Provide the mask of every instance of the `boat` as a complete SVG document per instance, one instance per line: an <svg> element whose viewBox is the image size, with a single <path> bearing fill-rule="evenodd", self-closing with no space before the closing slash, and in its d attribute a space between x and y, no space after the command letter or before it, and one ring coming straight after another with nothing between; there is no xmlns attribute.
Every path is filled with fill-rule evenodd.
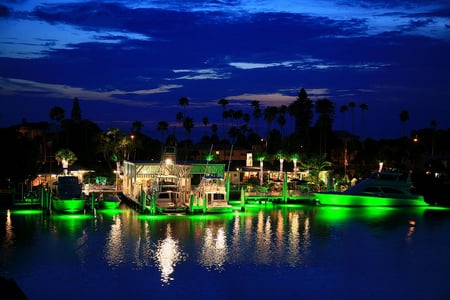
<svg viewBox="0 0 450 300"><path fill-rule="evenodd" d="M19 208L25 208L36 207L40 206L41 203L39 195L39 191L33 191L35 190L27 192L21 199L16 199L14 202L14 207Z"/></svg>
<svg viewBox="0 0 450 300"><path fill-rule="evenodd" d="M424 197L425 201L432 206L437 206L450 207L450 198L448 197L450 189L450 172L447 166L448 156L444 156L440 157L436 157L425 162L423 171L418 173L416 177L417 188Z"/></svg>
<svg viewBox="0 0 450 300"><path fill-rule="evenodd" d="M182 192L179 181L179 179L176 175L172 175L159 175L156 181L153 186L151 194L153 195L152 198L154 198L156 210L157 213L182 213L186 212L187 208L186 200L186 193Z"/></svg>
<svg viewBox="0 0 450 300"><path fill-rule="evenodd" d="M320 205L343 206L421 206L428 205L425 201L423 195L415 193L410 176L399 172L382 171L384 172L375 172L365 179L341 192L328 191L326 192L313 192L315 203Z"/></svg>
<svg viewBox="0 0 450 300"><path fill-rule="evenodd" d="M197 211L201 211L203 213L218 213L231 212L233 207L229 204L227 194L226 183L224 178L218 176L210 175L208 176L203 176L199 184L192 192L190 201L189 206L189 212L194 213Z"/></svg>
<svg viewBox="0 0 450 300"><path fill-rule="evenodd" d="M54 184L56 188L55 191L56 191L52 198L52 207L55 211L67 213L77 213L83 211L86 203L86 199L83 195L82 190L82 184L79 180L77 176L59 176L57 181Z"/></svg>
<svg viewBox="0 0 450 300"><path fill-rule="evenodd" d="M115 192L103 192L99 194L98 200L98 204L101 209L117 209L121 202L121 199L119 195Z"/></svg>

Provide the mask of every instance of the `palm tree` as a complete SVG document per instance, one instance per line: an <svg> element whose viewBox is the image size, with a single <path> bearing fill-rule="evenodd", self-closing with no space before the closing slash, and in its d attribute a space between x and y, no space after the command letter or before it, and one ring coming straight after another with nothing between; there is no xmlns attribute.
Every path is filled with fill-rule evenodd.
<svg viewBox="0 0 450 300"><path fill-rule="evenodd" d="M212 134L212 138L213 140L217 138L218 140L218 126L217 124L213 124L209 127L211 127Z"/></svg>
<svg viewBox="0 0 450 300"><path fill-rule="evenodd" d="M49 115L50 119L56 121L56 122L59 128L61 122L64 118L65 116L65 112L61 107L57 106L55 106L50 110Z"/></svg>
<svg viewBox="0 0 450 300"><path fill-rule="evenodd" d="M165 121L159 121L157 127L157 131L160 131L162 135L161 144L164 145L165 143L165 132L168 131L169 127L169 124Z"/></svg>
<svg viewBox="0 0 450 300"><path fill-rule="evenodd" d="M294 178L296 178L297 170L297 162L299 161L300 157L301 156L297 153L292 153L290 156L290 160L293 162L293 166Z"/></svg>
<svg viewBox="0 0 450 300"><path fill-rule="evenodd" d="M203 116L202 123L205 127L206 130L209 124L209 120L208 117L205 116L204 118Z"/></svg>
<svg viewBox="0 0 450 300"><path fill-rule="evenodd" d="M316 125L320 131L320 149L319 153L321 154L327 150L327 133L331 131L334 118L335 110L334 104L329 99L325 98L317 101L315 107L316 111L319 115ZM322 153L322 148L324 150Z"/></svg>
<svg viewBox="0 0 450 300"><path fill-rule="evenodd" d="M278 110L278 115L277 120L276 120L280 127L281 137L282 139L283 137L283 129L286 123L286 119L287 107L286 105L282 105Z"/></svg>
<svg viewBox="0 0 450 300"><path fill-rule="evenodd" d="M186 131L187 134L187 138L185 142L185 162L187 159L187 149L188 141L190 141L190 136L192 129L193 127L194 129L194 122L192 118L190 117L185 117L183 121L183 127Z"/></svg>
<svg viewBox="0 0 450 300"><path fill-rule="evenodd" d="M297 142L297 146L302 145L309 144L309 132L314 115L313 112L313 102L309 98L304 88L302 88L299 93L295 101L290 104L288 108L290 113L295 119L295 134Z"/></svg>
<svg viewBox="0 0 450 300"><path fill-rule="evenodd" d="M258 122L262 115L262 113L260 107L260 102L255 100L253 101L251 101L251 105L253 108L253 115L255 119L255 124L256 132L257 136L259 134L258 129L259 122Z"/></svg>
<svg viewBox="0 0 450 300"><path fill-rule="evenodd" d="M222 112L222 120L223 134L225 137L225 123L224 125L225 113L226 107L229 103L229 101L227 99L223 98L218 101L218 104L222 106L223 111Z"/></svg>
<svg viewBox="0 0 450 300"><path fill-rule="evenodd" d="M234 120L237 122L233 125L237 127L240 125L240 121L242 118L244 114L243 114L242 110L235 110L232 116L233 120Z"/></svg>
<svg viewBox="0 0 450 300"><path fill-rule="evenodd" d="M406 130L405 125L406 123L409 119L409 113L408 111L403 109L400 113L400 119L401 123L405 124L403 126L403 136L406 136Z"/></svg>
<svg viewBox="0 0 450 300"><path fill-rule="evenodd" d="M268 140L270 133L272 123L275 119L278 111L277 107L273 106L269 106L264 109L264 118L267 122L268 125L267 130L267 140Z"/></svg>
<svg viewBox="0 0 450 300"><path fill-rule="evenodd" d="M131 128L132 133L139 134L141 133L142 129L143 125L144 126L142 122L140 121L134 121L132 124L132 130Z"/></svg>
<svg viewBox="0 0 450 300"><path fill-rule="evenodd" d="M352 116L352 124L351 122L352 128L352 133L354 136L354 110L356 106L356 103L352 101L348 104L348 106L351 110Z"/></svg>
<svg viewBox="0 0 450 300"><path fill-rule="evenodd" d="M347 105L343 105L340 107L340 111L343 115L342 122L342 128L345 132L345 114L348 110L348 106Z"/></svg>
<svg viewBox="0 0 450 300"><path fill-rule="evenodd" d="M432 159L434 156L435 148L434 150L435 146L435 140L436 130L438 123L437 125L437 121L433 120L430 122L430 126L431 126L433 131L432 134L432 142L431 155Z"/></svg>
<svg viewBox="0 0 450 300"><path fill-rule="evenodd" d="M365 120L364 115L364 111L367 111L368 109L368 105L363 103L364 104L360 104L360 106L359 106L362 111L361 119L362 123L361 134L361 140L363 140L364 136L365 122L364 122Z"/></svg>
<svg viewBox="0 0 450 300"><path fill-rule="evenodd" d="M283 177L283 167L284 161L286 157L285 153L281 150L279 150L275 155L276 159L278 159L280 163L279 173L279 177L277 178L282 179Z"/></svg>
<svg viewBox="0 0 450 300"><path fill-rule="evenodd" d="M189 104L189 99L186 97L181 97L179 100L179 105L183 107L185 113L186 109L186 106L190 105Z"/></svg>
<svg viewBox="0 0 450 300"><path fill-rule="evenodd" d="M179 123L179 127L181 128L183 124L184 116L183 112L178 112L176 115L176 121L180 122Z"/></svg>
<svg viewBox="0 0 450 300"><path fill-rule="evenodd" d="M322 154L324 155L313 155L309 157L305 160L302 160L302 168L309 170L311 175L312 182L316 185L319 190L319 191L323 189L323 185L326 184L320 180L320 173L332 165L331 162L327 161L326 158L327 154Z"/></svg>
<svg viewBox="0 0 450 300"><path fill-rule="evenodd" d="M67 149L63 148L63 149L58 150L55 155L55 159L57 160L58 164L62 164L63 170L64 170L64 174L67 175L68 173L68 167L74 163L77 159L76 155L69 149Z"/></svg>
<svg viewBox="0 0 450 300"><path fill-rule="evenodd" d="M80 122L81 120L81 111L79 103L79 100L76 96L73 101L73 105L71 113L71 117L74 122Z"/></svg>

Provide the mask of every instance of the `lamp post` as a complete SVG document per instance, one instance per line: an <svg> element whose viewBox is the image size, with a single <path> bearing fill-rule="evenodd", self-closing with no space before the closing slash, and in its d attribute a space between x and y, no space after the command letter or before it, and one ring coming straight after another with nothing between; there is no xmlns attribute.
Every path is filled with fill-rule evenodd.
<svg viewBox="0 0 450 300"><path fill-rule="evenodd" d="M133 155L133 160L137 159L136 158L136 149L134 141L135 137L135 135L133 134L129 137L131 137L132 143L132 148L134 152Z"/></svg>

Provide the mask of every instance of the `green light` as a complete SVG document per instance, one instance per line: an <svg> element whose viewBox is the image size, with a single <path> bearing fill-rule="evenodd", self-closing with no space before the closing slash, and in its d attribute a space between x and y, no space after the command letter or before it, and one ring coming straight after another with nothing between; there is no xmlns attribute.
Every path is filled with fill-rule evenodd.
<svg viewBox="0 0 450 300"><path fill-rule="evenodd" d="M363 207L359 208L347 207L333 207L319 207L316 217L319 220L336 222L337 221L344 221L349 220L354 218L375 219L379 219L399 210L397 208L385 207Z"/></svg>
<svg viewBox="0 0 450 300"><path fill-rule="evenodd" d="M84 209L85 204L86 200L82 199L71 199L67 200L59 199L53 199L52 203L54 210L61 212L70 213L75 213L83 211Z"/></svg>
<svg viewBox="0 0 450 300"><path fill-rule="evenodd" d="M112 210L117 209L120 203L116 201L103 201L101 204L102 207L100 208L103 210Z"/></svg>
<svg viewBox="0 0 450 300"><path fill-rule="evenodd" d="M138 219L145 220L160 220L169 219L170 215L159 214L155 215L147 214L140 214L139 216L138 214Z"/></svg>
<svg viewBox="0 0 450 300"><path fill-rule="evenodd" d="M95 218L91 215L77 214L57 214L51 216L52 222L56 230L56 232L64 234L70 234L80 233L86 225L86 221Z"/></svg>
<svg viewBox="0 0 450 300"><path fill-rule="evenodd" d="M112 216L118 215L123 213L123 210L122 210L118 208L113 208L111 209L98 209L97 212L98 212L105 215Z"/></svg>
<svg viewBox="0 0 450 300"><path fill-rule="evenodd" d="M424 201L423 197L418 196L416 199L409 199L395 198L385 197L367 196L351 195L331 193L316 193L315 196L321 205L340 206L351 206L374 207L411 206L428 206L428 204Z"/></svg>
<svg viewBox="0 0 450 300"><path fill-rule="evenodd" d="M21 209L19 210L12 210L11 213L17 215L26 215L41 214L42 212L42 210L36 209Z"/></svg>

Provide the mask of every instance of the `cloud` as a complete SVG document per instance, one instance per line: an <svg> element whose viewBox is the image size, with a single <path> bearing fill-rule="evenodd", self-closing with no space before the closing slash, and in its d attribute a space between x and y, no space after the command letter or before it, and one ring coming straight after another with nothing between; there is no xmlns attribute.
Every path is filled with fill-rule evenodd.
<svg viewBox="0 0 450 300"><path fill-rule="evenodd" d="M288 105L294 101L295 101L296 97L297 96L293 96L285 95L279 93L261 94L249 94L251 93L247 94L229 96L225 98L229 100L246 101L259 101L261 105L266 106L273 106Z"/></svg>
<svg viewBox="0 0 450 300"><path fill-rule="evenodd" d="M22 20L0 19L0 26L2 29L0 36L0 42L1 48L0 53L0 57L23 58L37 58L47 56L49 51L60 49L74 49L76 44L85 43L119 43L126 40L142 40L147 41L151 39L149 36L131 32L125 32L102 30L104 31L92 30L85 30L75 26L63 24L51 24L40 21L32 20Z"/></svg>
<svg viewBox="0 0 450 300"><path fill-rule="evenodd" d="M151 103L147 101L140 101L123 99L124 96L135 96L150 95L170 92L171 90L181 88L181 85L162 85L156 88L143 90L125 91L121 90L95 91L82 88L65 85L45 83L27 80L0 77L0 82L2 87L0 90L0 95L12 96L13 95L25 95L29 93L37 94L47 98L64 98L71 99L75 97L91 101L100 101L131 106L149 106L157 104L156 102Z"/></svg>
<svg viewBox="0 0 450 300"><path fill-rule="evenodd" d="M230 73L226 72L220 73L220 70L216 69L178 69L172 71L176 74L183 74L185 75L170 79L171 80L205 80L209 79L210 80L227 79L230 77Z"/></svg>

